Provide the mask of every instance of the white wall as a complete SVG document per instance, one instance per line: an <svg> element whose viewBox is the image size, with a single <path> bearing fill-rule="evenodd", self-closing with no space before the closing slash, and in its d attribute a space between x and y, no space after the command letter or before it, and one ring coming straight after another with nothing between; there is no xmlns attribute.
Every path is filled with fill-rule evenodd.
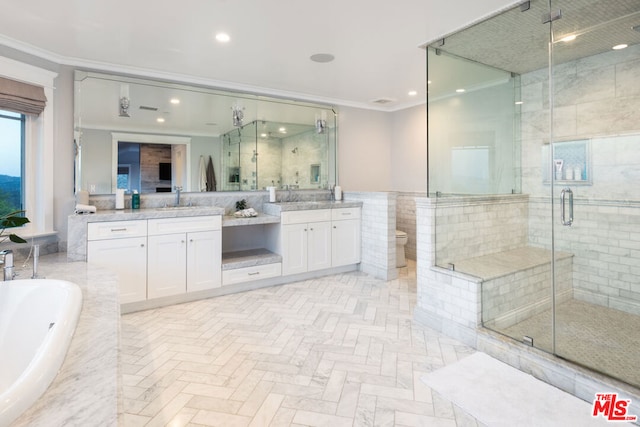
<svg viewBox="0 0 640 427"><path fill-rule="evenodd" d="M339 107L338 137L338 153L339 183L345 191L387 191L391 189L391 165L390 161L391 151L392 119L390 113L346 107Z"/></svg>
<svg viewBox="0 0 640 427"><path fill-rule="evenodd" d="M67 218L73 211L75 205L74 184L74 165L75 153L73 126L73 95L74 91L73 68L61 65L58 71L58 76L55 80L54 142L54 226L64 249L66 248L67 232Z"/></svg>
<svg viewBox="0 0 640 427"><path fill-rule="evenodd" d="M417 106L392 113L392 138L390 142L391 180L391 187L392 191L409 192L427 192L427 157L426 104Z"/></svg>

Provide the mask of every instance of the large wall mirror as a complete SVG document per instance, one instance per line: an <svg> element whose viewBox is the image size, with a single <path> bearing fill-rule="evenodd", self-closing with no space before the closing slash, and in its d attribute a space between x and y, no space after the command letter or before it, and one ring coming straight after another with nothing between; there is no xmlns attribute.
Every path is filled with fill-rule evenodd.
<svg viewBox="0 0 640 427"><path fill-rule="evenodd" d="M76 160L75 189L88 190L92 194L113 194L117 188L144 193L173 192L177 187L190 192L213 191L241 191L262 190L272 185L280 189L323 189L336 182L337 115L332 106L150 80L82 71L75 71L75 124Z"/></svg>

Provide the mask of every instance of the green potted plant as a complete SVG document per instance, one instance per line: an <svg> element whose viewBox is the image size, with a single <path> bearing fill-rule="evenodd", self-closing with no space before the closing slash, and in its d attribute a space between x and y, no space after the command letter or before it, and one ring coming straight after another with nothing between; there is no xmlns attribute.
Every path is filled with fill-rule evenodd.
<svg viewBox="0 0 640 427"><path fill-rule="evenodd" d="M240 199L242 200L238 201L235 203L236 211L241 211L247 208L247 203L245 199Z"/></svg>
<svg viewBox="0 0 640 427"><path fill-rule="evenodd" d="M12 233L6 235L4 231L8 228L20 227L30 222L29 219L23 216L19 216L25 211L15 211L0 215L0 243L2 243L8 239L12 242L17 243L27 243L27 241L16 234Z"/></svg>

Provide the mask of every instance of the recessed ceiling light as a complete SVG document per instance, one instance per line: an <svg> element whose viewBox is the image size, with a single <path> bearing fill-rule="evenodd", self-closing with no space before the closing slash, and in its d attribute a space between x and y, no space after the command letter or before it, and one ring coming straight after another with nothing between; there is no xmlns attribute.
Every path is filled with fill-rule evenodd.
<svg viewBox="0 0 640 427"><path fill-rule="evenodd" d="M175 105L180 104L180 100L176 98L172 98L170 101L170 103Z"/></svg>
<svg viewBox="0 0 640 427"><path fill-rule="evenodd" d="M577 37L577 35L569 35L567 36L562 38L558 41L565 42L569 42L575 40Z"/></svg>
<svg viewBox="0 0 640 427"><path fill-rule="evenodd" d="M427 83L430 84L433 82L429 80L428 81Z"/></svg>
<svg viewBox="0 0 640 427"><path fill-rule="evenodd" d="M310 59L315 62L321 63L325 63L333 61L335 59L334 55L326 53L317 53L319 54L314 54L310 56Z"/></svg>
<svg viewBox="0 0 640 427"><path fill-rule="evenodd" d="M217 41L222 42L220 43L225 43L230 41L230 36L226 33L217 33L215 37Z"/></svg>
<svg viewBox="0 0 640 427"><path fill-rule="evenodd" d="M280 127L279 130L280 133L286 133L286 128L284 127Z"/></svg>
<svg viewBox="0 0 640 427"><path fill-rule="evenodd" d="M461 88L460 89L456 89L456 92L459 93L464 93L465 91L465 89Z"/></svg>
<svg viewBox="0 0 640 427"><path fill-rule="evenodd" d="M523 103L523 101L517 101L516 100L515 105L522 105Z"/></svg>
<svg viewBox="0 0 640 427"><path fill-rule="evenodd" d="M266 138L267 136L267 134L265 133L261 133L261 138Z"/></svg>
<svg viewBox="0 0 640 427"><path fill-rule="evenodd" d="M411 91L409 91L408 94L410 96L415 96L417 95L417 91L413 90Z"/></svg>
<svg viewBox="0 0 640 427"><path fill-rule="evenodd" d="M165 119L161 117L160 117L156 119L158 123L164 123L165 121Z"/></svg>
<svg viewBox="0 0 640 427"><path fill-rule="evenodd" d="M611 49L618 50L619 50L627 48L629 46L626 44L618 44L620 45L613 46L613 48Z"/></svg>

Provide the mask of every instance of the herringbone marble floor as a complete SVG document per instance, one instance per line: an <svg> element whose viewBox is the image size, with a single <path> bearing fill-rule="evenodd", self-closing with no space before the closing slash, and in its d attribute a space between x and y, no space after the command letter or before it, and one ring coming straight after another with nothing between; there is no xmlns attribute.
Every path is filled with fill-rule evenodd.
<svg viewBox="0 0 640 427"><path fill-rule="evenodd" d="M384 282L358 272L332 276L126 315L122 316L123 425L128 426L403 426L477 426L477 421L433 392L419 380L421 375L454 362L472 353L473 349L412 322L416 296L415 268L413 263L401 270L400 279Z"/></svg>

